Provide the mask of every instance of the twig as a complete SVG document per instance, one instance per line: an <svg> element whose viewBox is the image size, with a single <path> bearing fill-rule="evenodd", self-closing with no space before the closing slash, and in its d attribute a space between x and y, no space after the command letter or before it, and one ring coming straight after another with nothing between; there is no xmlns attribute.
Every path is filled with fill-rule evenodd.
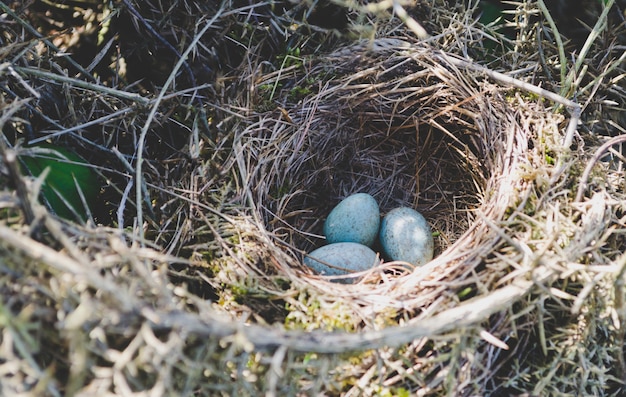
<svg viewBox="0 0 626 397"><path fill-rule="evenodd" d="M596 151L593 156L589 161L582 175L578 188L576 197L574 202L580 202L582 199L584 193L588 186L587 181L593 168L596 163L604 154L610 147L620 143L626 142L626 133L612 138L599 147Z"/></svg>
<svg viewBox="0 0 626 397"><path fill-rule="evenodd" d="M520 88L570 108L580 107L579 104L560 95L528 83L509 76L503 73L491 70L487 68L468 61L463 59L452 57L440 51L441 56L455 66L477 71L485 74L494 80Z"/></svg>
<svg viewBox="0 0 626 397"><path fill-rule="evenodd" d="M123 294L117 285L100 274L99 271L70 257L66 253L59 252L22 234L4 225L0 225L0 250L8 249L18 251L27 257L44 263L48 266L60 272L71 274L87 282L95 288L108 294L124 311L131 311L137 307L137 302L129 296L131 295Z"/></svg>
<svg viewBox="0 0 626 397"><path fill-rule="evenodd" d="M5 12L14 19L30 33L34 36L42 40L47 46L53 50L58 54L62 54L64 52L56 46L49 40L43 37L41 33L34 28L27 22L22 19L4 2L0 2L0 9ZM64 54L63 59L66 59L72 66L89 80L96 83L96 79L86 70L72 58Z"/></svg>
<svg viewBox="0 0 626 397"><path fill-rule="evenodd" d="M148 104L150 100L138 94L115 89L99 84L86 82L81 80L44 71L39 69L28 67L24 67L13 65L13 68L18 72L29 75L52 80L57 82L69 84L73 86L82 88L93 91L102 93L123 99L131 100L143 105Z"/></svg>
<svg viewBox="0 0 626 397"><path fill-rule="evenodd" d="M88 127L96 125L103 125L110 120L112 120L122 116L130 112L135 109L132 107L127 107L120 110L106 115L90 121L57 131L47 134L35 139L28 141L28 144L33 145L37 143L49 140L49 139L58 137L65 134L71 133L75 131L79 131L84 130Z"/></svg>
<svg viewBox="0 0 626 397"><path fill-rule="evenodd" d="M190 84L195 87L196 83L195 77L185 57L179 53L177 49L151 26L132 4L129 0L122 0L123 3L128 9L154 37L173 53L178 59L183 61L182 66L185 70L188 75L190 80ZM199 97L196 97L197 100L201 101ZM200 105L202 104L200 101Z"/></svg>
<svg viewBox="0 0 626 397"><path fill-rule="evenodd" d="M9 148L3 135L0 139L0 155L8 169L12 180L15 185L17 193L19 198L19 202L27 224L32 224L35 219L35 212L31 205L29 190L25 183L19 168L15 151ZM0 130L1 132L5 124L17 111L21 109L22 105L29 101L29 99L17 100L11 103L0 117Z"/></svg>
<svg viewBox="0 0 626 397"><path fill-rule="evenodd" d="M518 88L528 91L562 105L569 109L571 115L563 142L563 148L567 149L571 146L573 139L580 117L582 109L581 105L560 95L520 80L514 78L507 75L470 62L466 60L452 57L441 52L441 56L455 66L464 68L480 72L499 82L511 85Z"/></svg>
<svg viewBox="0 0 626 397"><path fill-rule="evenodd" d="M593 43L597 38L603 29L607 19L608 13L613 5L615 0L608 0L604 6L604 8L601 14L582 47L574 65L574 69L571 69L562 88L562 92L571 92L575 91L576 87L570 87L576 78L577 84L582 80L578 74L583 67L585 61L588 53Z"/></svg>
<svg viewBox="0 0 626 397"><path fill-rule="evenodd" d="M417 22L414 18L411 17L398 1L393 1L393 10L407 27L420 39L424 40L430 37L430 36L423 26Z"/></svg>
<svg viewBox="0 0 626 397"><path fill-rule="evenodd" d="M158 319L158 323L153 322L152 327L156 329L180 329L198 336L225 337L236 335L242 336L258 350L273 350L283 347L300 352L330 354L378 349L382 346L397 347L420 338L436 336L452 330L476 325L490 316L510 307L512 303L520 299L530 293L535 283L523 280L504 287L485 296L469 300L458 306L442 312L430 318L413 320L405 326L396 326L377 331L371 331L354 334L339 332L326 332L318 331L308 332L284 331L252 324L238 324L229 319L212 318L210 323L202 321L196 316L181 312L161 314L151 313L147 318ZM544 281L552 276L552 272L539 268L535 271L538 276L536 282Z"/></svg>
<svg viewBox="0 0 626 397"><path fill-rule="evenodd" d="M172 84L178 71L185 62L185 60L197 44L200 39L222 14L222 7L205 25L202 29L193 39L172 70L168 78L161 89L158 96L154 101L151 110L141 131L137 147L137 155L135 179L137 215L137 222L139 229L140 244L144 244L142 189L143 184L142 179L142 172L143 152L147 133L154 118L161 102L166 95L167 88Z"/></svg>
<svg viewBox="0 0 626 397"><path fill-rule="evenodd" d="M619 269L615 275L615 307L621 325L626 324L626 309L624 299L624 289L625 279L624 279L626 272L626 254L622 254L615 262ZM622 379L626 379L626 362L623 350L619 349L620 354L617 355L617 366ZM624 346L625 332L623 325L617 331L617 346Z"/></svg>

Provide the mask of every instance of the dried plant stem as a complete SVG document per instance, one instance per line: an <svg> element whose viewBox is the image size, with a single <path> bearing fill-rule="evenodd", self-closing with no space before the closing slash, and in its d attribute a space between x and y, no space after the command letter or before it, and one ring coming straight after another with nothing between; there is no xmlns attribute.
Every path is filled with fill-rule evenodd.
<svg viewBox="0 0 626 397"><path fill-rule="evenodd" d="M209 324L201 321L196 317L185 313L153 314L158 319L158 323L153 324L154 329L179 329L202 337L217 336L224 338L238 334L257 349L266 350L274 350L283 346L293 351L328 354L372 350L384 347L398 347L420 338L434 337L456 329L476 326L490 316L505 309L531 292L535 282L518 280L485 296L467 301L456 307L444 311L429 318L412 320L405 326L389 327L379 331L369 331L353 334L341 332L326 332L316 331L307 333L290 331L283 331L256 325L246 325L234 323L230 321L213 321ZM544 282L553 277L552 273L540 267L535 270L537 277L536 282Z"/></svg>
<svg viewBox="0 0 626 397"><path fill-rule="evenodd" d="M192 86L196 87L196 82L195 77L185 57L182 56L175 47L153 28L151 24L143 17L133 5L130 0L122 0L123 3L128 9L147 30L162 44L167 48L180 60L182 60L182 66L187 74Z"/></svg>
<svg viewBox="0 0 626 397"><path fill-rule="evenodd" d="M615 279L615 306L621 326L618 335L618 342L620 346L624 346L626 329L624 329L624 325L626 325L626 306L624 297L626 292L624 286L626 282L625 278L626 276L626 254L622 254L615 263L618 268ZM626 362L623 350L617 357L617 363L622 379L626 379Z"/></svg>
<svg viewBox="0 0 626 397"><path fill-rule="evenodd" d="M424 40L430 37L430 36L424 27L413 18L409 15L402 5L397 1L393 1L393 9L396 14L416 36L420 39Z"/></svg>
<svg viewBox="0 0 626 397"><path fill-rule="evenodd" d="M127 107L111 113L106 115L87 122L83 123L67 128L63 128L59 131L53 132L31 140L28 143L32 145L38 143L67 134L85 129L92 126L105 124L109 121L123 116L129 113L135 109L132 107Z"/></svg>
<svg viewBox="0 0 626 397"><path fill-rule="evenodd" d="M3 338L7 337L5 332L9 334L17 352L22 358L26 360L35 373L39 381L46 381L47 376L46 371L41 369L39 360L32 355L37 349L36 345L32 346L34 341L30 338L29 330L23 328L11 321L13 315L0 299L0 323L3 329ZM55 386L52 382L46 382L46 391L55 397L59 397L63 395Z"/></svg>
<svg viewBox="0 0 626 397"><path fill-rule="evenodd" d="M31 195L20 170L18 162L17 155L13 149L9 148L8 143L4 140L6 139L3 135L0 139L0 157L8 169L11 178L16 187L17 194L20 200L20 206L24 215L26 223L30 225L35 221L36 217L35 211L31 204ZM12 103L9 107L4 109L4 113L0 117L0 131L2 131L5 124L9 121L11 117L21 109L22 105L26 104L28 100L19 100Z"/></svg>
<svg viewBox="0 0 626 397"><path fill-rule="evenodd" d="M543 97L568 108L571 116L566 131L563 141L562 147L566 150L571 146L576 129L579 122L582 110L581 105L560 95L520 80L475 64L468 61L452 57L446 57L454 65L483 73L495 80L527 91Z"/></svg>
<svg viewBox="0 0 626 397"><path fill-rule="evenodd" d="M446 56L446 59L452 64L459 67L480 72L499 82L519 88L535 94L570 108L576 108L581 106L579 104L560 95L542 88L520 80L509 76L503 73L491 70L483 66L458 58L450 56Z"/></svg>
<svg viewBox="0 0 626 397"><path fill-rule="evenodd" d="M22 26L31 34L36 37L42 40L54 53L59 54L64 53L47 38L43 37L39 31L32 26L26 21L18 16L7 4L7 2L0 2L0 9L6 13L18 22ZM87 71L70 56L65 55L64 58L78 71L86 78L92 82L96 82L96 79Z"/></svg>
<svg viewBox="0 0 626 397"><path fill-rule="evenodd" d="M142 105L149 104L150 100L138 94L107 87L101 84L85 82L85 81L53 73L30 67L12 66L16 71L24 74L47 79L58 82L85 89L91 91L98 92L122 99L130 100Z"/></svg>
<svg viewBox="0 0 626 397"><path fill-rule="evenodd" d="M574 202L580 202L582 199L588 184L587 182L592 170L595 165L605 153L609 148L615 145L626 142L626 135L620 135L610 139L598 148L595 152L591 159L589 160L581 177L580 180L576 196Z"/></svg>
<svg viewBox="0 0 626 397"><path fill-rule="evenodd" d="M174 80L178 71L185 63L187 58L197 45L200 39L213 24L221 17L222 11L221 7L204 26L198 34L196 34L192 41L180 57L177 62L160 91L152 106L146 121L141 131L136 150L137 158L135 166L135 193L137 213L137 223L140 240L143 244L144 240L143 217L143 178L142 171L143 153L146 137L161 102L166 95L167 90Z"/></svg>
<svg viewBox="0 0 626 397"><path fill-rule="evenodd" d="M116 302L129 310L133 305L133 300L128 296L124 296L120 295L120 291L115 284L102 277L97 270L92 268L69 257L65 253L58 252L43 244L29 238L4 225L0 225L0 249L6 252L8 250L19 251L22 256L37 261L42 261L48 266L58 271L76 276L92 285L98 289L109 293L111 298L116 300Z"/></svg>

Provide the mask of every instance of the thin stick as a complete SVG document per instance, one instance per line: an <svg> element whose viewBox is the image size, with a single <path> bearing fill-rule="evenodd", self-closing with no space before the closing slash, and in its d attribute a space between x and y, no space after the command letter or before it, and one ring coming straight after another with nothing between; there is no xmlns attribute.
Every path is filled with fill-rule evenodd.
<svg viewBox="0 0 626 397"><path fill-rule="evenodd" d="M571 108L581 107L579 104L553 92L544 89L523 81L514 78L500 72L494 71L482 66L475 64L463 59L455 58L443 53L440 53L445 59L455 66L473 70L483 73L493 79L533 93L555 102Z"/></svg>
<svg viewBox="0 0 626 397"><path fill-rule="evenodd" d="M563 142L563 148L567 150L571 146L573 139L580 117L582 110L581 105L560 95L555 93L514 78L502 73L488 69L465 60L451 57L441 52L441 56L453 65L480 72L485 74L491 78L502 83L508 84L535 94L567 107L570 113L570 119Z"/></svg>
<svg viewBox="0 0 626 397"><path fill-rule="evenodd" d="M99 118L67 128L59 124L45 115L40 113L40 116L50 123L60 128L60 130L52 132L41 137L30 140L27 144L32 145L46 140L77 131L86 129L88 127L95 125L100 125L105 124L109 121L115 119L128 113L138 109L135 107L130 106L111 113L107 114ZM166 95L163 99L167 99L185 94L187 92L212 86L209 84L199 86L183 90ZM156 100L152 99L146 99L146 102L141 104L151 104ZM93 141L88 143L93 145ZM33 111L37 111L37 109L32 109ZM50 131L46 130L43 133Z"/></svg>
<svg viewBox="0 0 626 397"><path fill-rule="evenodd" d="M171 72L167 80L160 91L158 96L155 100L150 112L140 134L137 150L136 173L135 175L136 183L135 187L136 191L137 222L139 229L139 238L142 245L144 244L142 192L142 172L143 152L147 133L157 112L159 106L161 102L166 95L167 88L172 84L178 71L182 67L190 53L195 47L200 39L222 14L222 7L214 16L208 21L202 29L194 38L183 54L181 56Z"/></svg>
<svg viewBox="0 0 626 397"><path fill-rule="evenodd" d="M576 197L574 202L580 202L586 189L587 189L588 185L587 181L593 168L596 163L604 154L609 148L617 144L621 143L626 142L626 133L612 138L599 147L596 151L593 156L589 161L582 175L578 188Z"/></svg>
<svg viewBox="0 0 626 397"><path fill-rule="evenodd" d="M129 296L122 295L118 286L114 283L101 275L98 270L69 257L67 254L57 251L22 234L6 226L0 225L0 250L10 249L11 250L17 250L22 254L31 259L43 262L48 266L60 272L71 274L89 283L98 290L108 293L113 300L124 310L131 310L138 303L131 300Z"/></svg>
<svg viewBox="0 0 626 397"><path fill-rule="evenodd" d="M105 94L123 99L131 100L143 105L148 104L150 99L145 98L138 94L115 89L98 84L86 82L81 80L44 71L29 67L23 67L12 65L13 69L18 72L28 75L44 78L55 81L68 84L72 86L78 87L97 92L100 92Z"/></svg>
<svg viewBox="0 0 626 397"><path fill-rule="evenodd" d="M102 125L111 120L115 119L128 113L135 109L132 107L127 107L112 113L107 114L99 118L67 128L47 134L29 141L28 143L31 145L51 139L66 134L76 131L84 130L88 127L95 125Z"/></svg>
<svg viewBox="0 0 626 397"><path fill-rule="evenodd" d="M192 86L196 86L196 82L195 77L185 57L182 56L174 46L161 35L146 21L129 0L121 0L128 9L156 39L164 45L179 59L183 60L182 66L184 67L185 71L188 75Z"/></svg>
<svg viewBox="0 0 626 397"><path fill-rule="evenodd" d="M64 54L63 59L65 59L78 71L88 79L94 82L97 80L86 70L71 57L63 53L63 51L46 38L43 37L41 33L34 28L27 22L22 19L6 4L8 2L0 2L0 8L10 16L17 21L30 33L34 36L40 39L50 48L57 54Z"/></svg>
<svg viewBox="0 0 626 397"><path fill-rule="evenodd" d="M164 314L151 313L150 318L159 318L158 323L152 323L154 329L181 329L199 336L217 336L222 338L239 334L258 349L273 350L284 347L301 352L331 354L378 349L382 346L395 347L401 346L419 338L436 336L455 329L474 326L511 305L531 292L535 283L551 277L552 273L543 269L536 269L539 278L535 282L523 280L499 289L485 296L469 300L458 306L447 310L427 319L415 319L405 326L390 327L379 331L371 331L354 334L339 332L307 332L283 331L257 325L237 324L228 319L213 318L210 323L202 321L196 316L183 312Z"/></svg>
<svg viewBox="0 0 626 397"><path fill-rule="evenodd" d="M423 26L410 16L401 4L394 0L393 5L393 10L407 27L420 39L424 40L430 37L430 36Z"/></svg>
<svg viewBox="0 0 626 397"><path fill-rule="evenodd" d="M15 151L9 148L4 136L0 138L0 156L7 167L11 178L15 185L19 200L19 204L27 224L32 224L35 219L35 212L31 204L29 190L22 176ZM0 117L0 131L15 113L21 109L23 105L29 101L29 99L17 100L4 109L4 113Z"/></svg>

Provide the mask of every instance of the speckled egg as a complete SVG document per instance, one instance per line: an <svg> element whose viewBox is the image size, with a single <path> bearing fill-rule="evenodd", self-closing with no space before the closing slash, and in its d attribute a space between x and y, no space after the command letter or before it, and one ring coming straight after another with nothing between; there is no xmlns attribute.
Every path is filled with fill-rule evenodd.
<svg viewBox="0 0 626 397"><path fill-rule="evenodd" d="M380 260L375 252L367 246L358 243L350 242L342 242L323 246L313 251L304 258L304 264L312 269L317 273L323 275L346 275L355 272L367 270L379 264ZM353 282L353 279L340 279L339 282Z"/></svg>
<svg viewBox="0 0 626 397"><path fill-rule="evenodd" d="M379 237L382 246L386 254L391 260L407 262L417 266L423 265L433 259L434 244L431 229L424 217L418 212L410 208L405 207L401 207L392 210L382 219Z"/></svg>
<svg viewBox="0 0 626 397"><path fill-rule="evenodd" d="M324 225L324 233L328 243L351 242L359 243L370 247L374 242L378 233L380 222L380 214L378 205L376 201L371 195L364 193L358 193L350 196L341 201L330 213L327 218Z"/></svg>

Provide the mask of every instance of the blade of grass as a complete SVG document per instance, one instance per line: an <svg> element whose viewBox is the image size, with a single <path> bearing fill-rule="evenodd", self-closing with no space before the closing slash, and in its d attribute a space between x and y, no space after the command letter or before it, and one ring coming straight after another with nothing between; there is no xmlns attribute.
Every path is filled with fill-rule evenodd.
<svg viewBox="0 0 626 397"><path fill-rule="evenodd" d="M561 92L561 96L565 96L566 92L564 88L567 72L567 59L565 53L564 45L561 36L555 23L550 13L543 0L538 0L538 4L552 31L555 38L559 54L560 72Z"/></svg>
<svg viewBox="0 0 626 397"><path fill-rule="evenodd" d="M573 68L568 74L562 87L562 95L566 97L571 97L578 93L577 91L578 85L581 80L582 76L577 76L584 66L584 62L593 44L600 34L605 29L608 13L614 4L614 0L608 0L605 4L602 12L580 51Z"/></svg>

